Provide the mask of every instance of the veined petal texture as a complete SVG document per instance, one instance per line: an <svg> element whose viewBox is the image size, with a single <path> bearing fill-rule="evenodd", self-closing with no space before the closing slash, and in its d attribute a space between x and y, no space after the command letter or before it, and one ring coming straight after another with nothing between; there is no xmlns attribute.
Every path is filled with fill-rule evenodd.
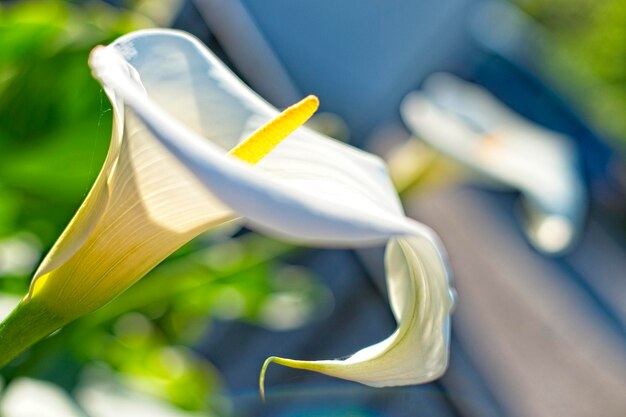
<svg viewBox="0 0 626 417"><path fill-rule="evenodd" d="M242 126L251 126L250 132L278 112L246 87L196 40L179 32L169 31L142 31L121 39L109 47L94 51L91 62L95 74L107 88L112 89L143 122L153 135L197 175L220 200L258 227L295 240L324 244L333 244L385 242L389 235L406 233L407 227L398 198L389 179L385 166L380 159L304 128L299 129L256 166L252 167L233 158L224 158L224 152L217 144L232 146L243 138ZM232 120L233 127L219 127L221 140L212 140L215 134L208 125L205 131L202 125L171 110L168 104L177 100L152 100L151 81L144 82L143 67L149 59L142 56L152 54L152 48L158 48L161 76L148 71L148 79L164 79L181 89L156 87L158 97L164 97L166 91L177 91L183 96L185 85L203 77L210 81L197 81L198 88L189 91L191 95L211 83L213 95L203 92L197 100L187 100L187 104L174 104L177 108L201 102L205 107L194 112L210 115L214 109L227 121ZM128 74L137 71L143 85L136 85ZM167 62L175 62L174 69L185 68L183 72L173 71L169 76ZM181 76L187 81L170 81ZM222 96L228 96L228 100L220 101ZM195 113L191 110L184 115Z"/></svg>
<svg viewBox="0 0 626 417"><path fill-rule="evenodd" d="M245 86L197 40L180 32L164 30L150 30L127 35L108 47L95 50L90 61L94 74L111 94L123 104L127 114L144 126L158 146L164 146L213 195L257 229L302 243L325 246L356 247L383 243L390 240L387 257L388 279L391 305L399 326L388 339L362 350L344 361L326 361L310 362L276 359L279 363L313 370L375 386L400 385L424 382L437 377L445 370L448 356L449 316L453 303L450 287L450 274L444 248L431 230L405 216L384 164L380 159L303 127L299 128L258 164L253 166L224 154L244 137L278 112Z"/></svg>

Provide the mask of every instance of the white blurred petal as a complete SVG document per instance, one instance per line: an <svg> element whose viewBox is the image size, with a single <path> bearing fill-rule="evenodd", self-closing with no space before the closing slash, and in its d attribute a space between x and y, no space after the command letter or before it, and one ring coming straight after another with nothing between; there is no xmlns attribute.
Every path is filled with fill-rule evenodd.
<svg viewBox="0 0 626 417"><path fill-rule="evenodd" d="M527 211L526 232L530 240L541 250L551 253L557 253L566 249L572 244L582 227L586 210L586 189L577 168L576 154L569 138L529 122L511 111L485 90L447 74L436 74L427 80L423 92L415 92L408 95L402 105L402 115L405 122L419 137L437 149L480 173L518 190L523 194Z"/></svg>
<svg viewBox="0 0 626 417"><path fill-rule="evenodd" d="M17 306L21 302L21 298L5 294L1 294L0 297L0 322L6 318Z"/></svg>
<svg viewBox="0 0 626 417"><path fill-rule="evenodd" d="M11 274L16 275L31 273L40 256L40 250L39 243L36 237L27 234L25 235L18 235L0 240L0 275L7 275Z"/></svg>
<svg viewBox="0 0 626 417"><path fill-rule="evenodd" d="M176 408L165 402L125 389L112 385L100 383L101 384L90 384L79 388L76 394L78 401L91 417L209 417L205 414L187 412Z"/></svg>
<svg viewBox="0 0 626 417"><path fill-rule="evenodd" d="M4 417L84 417L84 415L79 409L68 394L60 388L51 383L27 378L21 378L12 382L6 390L0 401L0 414Z"/></svg>

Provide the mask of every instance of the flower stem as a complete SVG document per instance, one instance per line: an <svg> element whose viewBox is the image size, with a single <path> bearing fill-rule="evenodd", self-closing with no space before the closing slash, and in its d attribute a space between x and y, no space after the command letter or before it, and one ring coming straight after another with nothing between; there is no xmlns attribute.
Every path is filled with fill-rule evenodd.
<svg viewBox="0 0 626 417"><path fill-rule="evenodd" d="M0 325L0 368L4 366L39 340L42 339L67 323L68 320L51 313L46 308L31 300L27 301L23 300L13 311Z"/></svg>

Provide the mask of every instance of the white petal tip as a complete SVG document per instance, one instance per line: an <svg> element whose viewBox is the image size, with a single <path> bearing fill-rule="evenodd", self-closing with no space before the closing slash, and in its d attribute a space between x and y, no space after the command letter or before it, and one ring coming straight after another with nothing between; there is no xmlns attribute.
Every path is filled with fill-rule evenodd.
<svg viewBox="0 0 626 417"><path fill-rule="evenodd" d="M558 254L566 251L574 240L575 230L574 226L569 219L559 216L547 216L535 224L529 232L530 237L534 245L543 252L551 254Z"/></svg>

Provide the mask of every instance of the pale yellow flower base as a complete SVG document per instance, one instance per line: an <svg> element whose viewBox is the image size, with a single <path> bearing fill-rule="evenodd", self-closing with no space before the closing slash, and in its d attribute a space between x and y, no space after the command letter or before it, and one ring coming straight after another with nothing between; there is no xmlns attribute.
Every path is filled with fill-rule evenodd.
<svg viewBox="0 0 626 417"><path fill-rule="evenodd" d="M12 313L0 325L0 368L38 341L87 312L92 311L109 302L135 282L157 264L153 263L140 268L138 274L125 274L123 283L119 279L112 282L94 283L82 276L72 280L66 278L60 282L63 277L51 277L52 271L41 276L33 282L31 291ZM319 102L316 96L308 96L300 102L290 107L261 127L231 151L230 155L252 164L256 164L313 115L319 106ZM56 297L48 297L46 291L51 286L71 288L72 299L63 300L66 305L59 306ZM90 241L95 246L110 227L105 221L90 232L94 235ZM142 258L121 256L128 252L118 247L109 256L120 256L119 262L136 262L141 264ZM90 303L83 302L84 298L91 299L95 297L84 297L100 288L106 289L105 294ZM137 235L136 247L142 245L141 239L154 239L153 234ZM127 212L108 217L118 220L124 218ZM84 205L81 210L93 208L88 205ZM49 303L56 304L51 309ZM62 237L57 244L63 241Z"/></svg>

